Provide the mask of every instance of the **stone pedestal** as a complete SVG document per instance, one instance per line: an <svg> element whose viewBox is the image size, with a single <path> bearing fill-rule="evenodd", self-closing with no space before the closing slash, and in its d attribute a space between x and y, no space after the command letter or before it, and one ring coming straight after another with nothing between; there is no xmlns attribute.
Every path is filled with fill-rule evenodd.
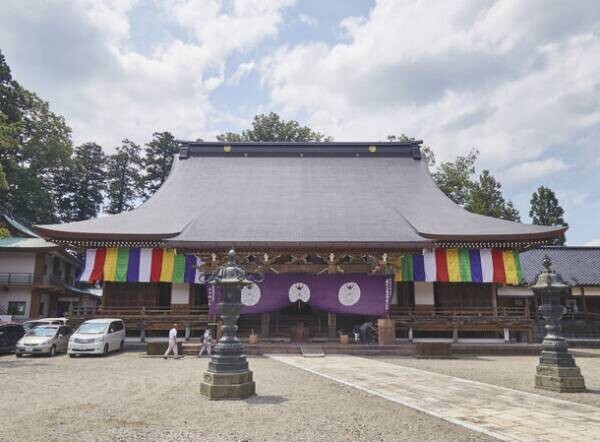
<svg viewBox="0 0 600 442"><path fill-rule="evenodd" d="M242 399L255 395L255 383L253 379L252 371L249 370L241 373L214 373L206 371L200 386L200 393L204 396L211 400Z"/></svg>
<svg viewBox="0 0 600 442"><path fill-rule="evenodd" d="M535 388L536 388L559 392L585 392L586 390L584 379L580 371L579 367L575 366L571 367L563 367L548 365L543 365L541 364L537 366L537 373L535 377Z"/></svg>

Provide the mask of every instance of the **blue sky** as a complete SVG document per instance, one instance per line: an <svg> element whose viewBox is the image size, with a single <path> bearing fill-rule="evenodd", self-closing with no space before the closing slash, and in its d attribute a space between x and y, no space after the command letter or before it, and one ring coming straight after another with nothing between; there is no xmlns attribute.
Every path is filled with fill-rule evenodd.
<svg viewBox="0 0 600 442"><path fill-rule="evenodd" d="M154 131L170 130L180 139L213 139L219 132L244 130L257 113L274 111L286 118L293 118L339 140L382 140L389 134L405 133L423 139L443 161L477 148L481 152L479 168L488 168L502 182L505 195L514 201L526 222L530 195L540 185L550 186L558 195L569 223L568 244L600 244L600 230L595 223L600 214L598 143L600 139L600 9L595 1L506 1L305 0L79 0L5 0L0 3L0 46L18 81L50 102L53 110L65 116L73 131L74 142L97 141L109 152L125 137L144 144Z"/></svg>

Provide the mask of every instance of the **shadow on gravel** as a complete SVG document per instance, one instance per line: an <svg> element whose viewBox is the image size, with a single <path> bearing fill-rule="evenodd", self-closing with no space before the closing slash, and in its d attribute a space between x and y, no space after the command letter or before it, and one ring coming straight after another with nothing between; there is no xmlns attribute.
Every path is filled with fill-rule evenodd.
<svg viewBox="0 0 600 442"><path fill-rule="evenodd" d="M26 360L23 359L22 360L4 361L0 361L0 369L9 368L23 368L24 364L22 363ZM36 361L35 366L35 367L39 367L50 366L50 364L46 363L40 363ZM37 357L36 360L40 360Z"/></svg>
<svg viewBox="0 0 600 442"><path fill-rule="evenodd" d="M266 395L262 396L258 395L247 399L244 401L250 405L274 405L283 403L287 402L287 398L280 396Z"/></svg>

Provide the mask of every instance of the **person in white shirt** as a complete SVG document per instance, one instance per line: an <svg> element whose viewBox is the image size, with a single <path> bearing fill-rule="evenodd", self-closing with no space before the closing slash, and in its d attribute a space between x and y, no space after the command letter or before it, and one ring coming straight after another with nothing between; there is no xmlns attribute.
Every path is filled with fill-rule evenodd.
<svg viewBox="0 0 600 442"><path fill-rule="evenodd" d="M199 352L198 357L202 356L202 355L206 349L207 352L208 357L209 356L211 355L212 345L212 336L210 328L206 328L204 333L203 336L203 344Z"/></svg>
<svg viewBox="0 0 600 442"><path fill-rule="evenodd" d="M171 351L173 351L175 357L178 357L177 340L177 324L173 324L173 328L169 331L169 344L167 349L165 353L164 354L164 359L167 359L168 356Z"/></svg>

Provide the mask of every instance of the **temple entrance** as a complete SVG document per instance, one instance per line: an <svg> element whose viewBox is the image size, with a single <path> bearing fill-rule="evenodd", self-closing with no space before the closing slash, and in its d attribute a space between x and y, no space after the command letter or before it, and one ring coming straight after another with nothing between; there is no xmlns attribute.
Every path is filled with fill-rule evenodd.
<svg viewBox="0 0 600 442"><path fill-rule="evenodd" d="M316 309L301 301L298 301L276 312L271 313L270 329L273 331L273 335L277 337L288 338L295 342L305 342L317 338L327 338L327 313Z"/></svg>

